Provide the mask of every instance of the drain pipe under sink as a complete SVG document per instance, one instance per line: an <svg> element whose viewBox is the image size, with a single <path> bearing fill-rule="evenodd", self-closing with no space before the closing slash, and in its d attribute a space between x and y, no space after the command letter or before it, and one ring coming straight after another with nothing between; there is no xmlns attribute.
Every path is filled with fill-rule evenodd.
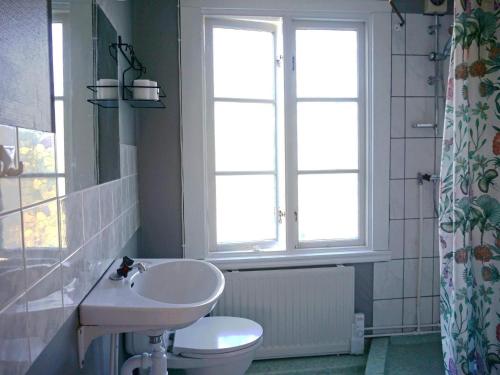
<svg viewBox="0 0 500 375"><path fill-rule="evenodd" d="M133 371L138 368L143 369L151 368L150 375L168 375L167 364L167 358L165 350L162 345L162 335L158 336L150 336L149 339L151 349L152 349L151 353L145 353L128 358L121 367L120 375L133 375Z"/></svg>
<svg viewBox="0 0 500 375"><path fill-rule="evenodd" d="M120 375L132 375L134 370L138 368L143 369L147 369L151 367L152 363L151 358L151 354L147 353L142 353L144 354L134 356L127 359L122 366L120 371Z"/></svg>

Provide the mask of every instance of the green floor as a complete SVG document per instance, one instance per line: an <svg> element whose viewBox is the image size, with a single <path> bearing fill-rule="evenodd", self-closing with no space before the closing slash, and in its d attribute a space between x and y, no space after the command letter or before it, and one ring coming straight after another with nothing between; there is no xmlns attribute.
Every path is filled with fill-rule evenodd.
<svg viewBox="0 0 500 375"><path fill-rule="evenodd" d="M372 340L369 349L369 353L362 356L340 355L269 360L255 361L247 372L247 375L299 375L388 375L443 375L444 372L440 337L438 333L430 335L395 337L390 338L386 337Z"/></svg>
<svg viewBox="0 0 500 375"><path fill-rule="evenodd" d="M259 375L263 374L270 375L324 375L328 374L343 375L364 375L365 368L367 359L367 355L359 356L342 355L338 356L332 356L310 357L269 360L255 361L247 372L246 375Z"/></svg>
<svg viewBox="0 0 500 375"><path fill-rule="evenodd" d="M443 375L445 372L442 353L440 336L438 334L412 337L395 337L391 339L389 344L386 363L386 374L389 375L403 374L408 375L419 375L423 374L430 375Z"/></svg>

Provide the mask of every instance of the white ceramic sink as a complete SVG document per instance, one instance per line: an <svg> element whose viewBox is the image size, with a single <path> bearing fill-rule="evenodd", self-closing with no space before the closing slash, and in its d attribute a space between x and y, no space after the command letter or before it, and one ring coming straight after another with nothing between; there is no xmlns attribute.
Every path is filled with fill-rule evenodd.
<svg viewBox="0 0 500 375"><path fill-rule="evenodd" d="M104 276L80 305L80 325L85 326L96 326L107 327L115 331L129 332L172 331L188 326L207 314L213 309L224 288L225 283L223 274L213 265L203 261L184 259L135 259L135 262L143 262L147 268L146 272L140 273L136 270L131 271L126 279L115 281L108 278L120 266L121 260L116 260Z"/></svg>

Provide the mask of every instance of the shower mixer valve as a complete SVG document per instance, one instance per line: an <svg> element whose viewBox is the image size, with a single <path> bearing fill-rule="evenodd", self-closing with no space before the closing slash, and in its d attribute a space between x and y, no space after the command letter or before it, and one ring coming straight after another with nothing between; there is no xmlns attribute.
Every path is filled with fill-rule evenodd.
<svg viewBox="0 0 500 375"><path fill-rule="evenodd" d="M431 86L439 82L442 78L439 76L429 76L427 80L428 85L432 85Z"/></svg>
<svg viewBox="0 0 500 375"><path fill-rule="evenodd" d="M444 54L439 52L431 52L428 57L430 61L441 61L446 59L448 57Z"/></svg>

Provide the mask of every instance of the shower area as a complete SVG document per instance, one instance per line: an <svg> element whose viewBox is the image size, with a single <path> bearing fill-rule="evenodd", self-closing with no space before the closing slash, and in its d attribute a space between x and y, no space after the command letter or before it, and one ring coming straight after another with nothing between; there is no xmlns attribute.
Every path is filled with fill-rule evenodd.
<svg viewBox="0 0 500 375"><path fill-rule="evenodd" d="M393 256L390 263L375 264L373 330L365 336L373 338L365 374L498 374L500 369L500 314L498 292L499 273L497 267L499 258L500 209L496 180L498 173L500 102L498 72L500 68L498 35L500 2L496 1L463 0L443 6L439 14L427 15L411 8L406 1L388 1L392 7L392 56L390 204L390 246ZM424 8L442 3L438 1L424 1Z"/></svg>
<svg viewBox="0 0 500 375"><path fill-rule="evenodd" d="M390 205L390 246L393 261L387 264L376 264L374 282L374 328L384 326L384 330L374 330L373 336L418 333L439 329L439 247L437 230L438 224L438 191L445 104L445 93L450 56L452 15L427 15L420 13L401 13L403 7L391 2L394 10L392 18L392 73L391 118ZM390 313L391 309L402 314Z"/></svg>
<svg viewBox="0 0 500 375"><path fill-rule="evenodd" d="M450 53L452 37L451 32L453 17L450 4L438 14L424 15L424 2L389 1L393 9L392 26L391 152L390 177L390 248L393 254L391 262L374 264L374 284L373 327L367 328L366 337L372 338L365 374L444 374L440 335L439 258L438 211L441 150Z"/></svg>

